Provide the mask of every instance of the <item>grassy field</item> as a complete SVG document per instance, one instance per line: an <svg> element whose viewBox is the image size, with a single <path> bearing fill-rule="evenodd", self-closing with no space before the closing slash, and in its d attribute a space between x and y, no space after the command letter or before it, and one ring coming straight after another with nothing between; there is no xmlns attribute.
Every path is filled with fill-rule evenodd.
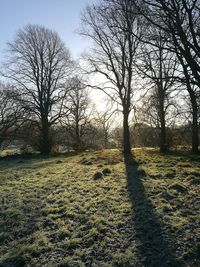
<svg viewBox="0 0 200 267"><path fill-rule="evenodd" d="M134 159L129 158L124 161L122 155L116 150L83 153L78 155L74 154L47 157L0 159L0 196L1 200L0 213L0 266L11 267L31 266L36 267L43 266L50 267L79 266L104 267L108 266L159 267L200 266L200 157L179 154L160 155L155 150L145 149L135 149L134 154Z"/></svg>

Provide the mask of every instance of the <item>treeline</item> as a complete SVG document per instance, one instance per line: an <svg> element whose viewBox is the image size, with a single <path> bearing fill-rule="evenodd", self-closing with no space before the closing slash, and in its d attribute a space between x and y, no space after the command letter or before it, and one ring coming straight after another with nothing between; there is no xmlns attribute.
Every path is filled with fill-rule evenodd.
<svg viewBox="0 0 200 267"><path fill-rule="evenodd" d="M117 124L117 120L114 116L114 111L109 109L99 113L92 104L85 86L80 87L80 81L76 76L75 83L79 82L79 85L71 89L67 104L68 110L64 117L52 126L50 127L48 132L50 143L49 143L51 152L69 151L76 150L74 151L95 150L109 148L114 148L123 149L123 126ZM41 128L38 121L33 121L26 109L19 105L13 97L13 87L9 85L1 84L1 101L0 106L1 110L0 123L0 145L1 149L5 149L9 148L20 149L22 153L26 154L35 151L39 151L44 154L41 139ZM132 121L130 125L130 140L133 147L159 147L160 128L146 123L135 123ZM166 128L167 136L166 142L168 150L169 148L189 147L191 142L192 135L191 128L191 124L179 125L175 125Z"/></svg>
<svg viewBox="0 0 200 267"><path fill-rule="evenodd" d="M76 63L72 60L69 52L57 33L37 25L30 25L19 31L14 41L8 45L8 58L2 67L1 74L10 85L1 84L0 143L10 136L17 136L17 140L23 135L22 140L44 154L48 154L59 145L77 150L108 147L122 147L125 154L130 154L132 145L137 146L159 146L161 152L166 152L171 146L186 145L191 145L193 153L198 153L199 142L200 66L200 0L142 0L101 0L98 4L94 4L87 7L82 14L82 27L79 33L92 40L92 46L84 56L82 60L83 64L77 68ZM88 88L103 91L111 101L113 107L100 114L93 109L88 93ZM122 123L117 127L122 116Z"/></svg>

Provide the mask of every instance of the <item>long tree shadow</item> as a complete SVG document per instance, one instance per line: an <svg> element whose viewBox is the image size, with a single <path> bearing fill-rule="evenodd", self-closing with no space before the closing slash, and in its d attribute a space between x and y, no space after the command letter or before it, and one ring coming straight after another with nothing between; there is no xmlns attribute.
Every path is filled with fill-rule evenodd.
<svg viewBox="0 0 200 267"><path fill-rule="evenodd" d="M36 169L49 166L50 165L51 167L54 163L59 162L59 159L65 159L79 155L79 153L77 152L68 152L64 153L57 153L46 156L43 156L39 154L17 155L10 155L2 157L0 155L0 170L4 171L8 169L21 169L22 167L26 169Z"/></svg>
<svg viewBox="0 0 200 267"><path fill-rule="evenodd" d="M158 216L155 212L155 208L151 202L148 198L146 194L144 186L141 179L145 174L138 169L139 166L132 156L126 156L125 159L125 164L127 179L127 183L129 194L130 199L132 203L133 212L134 216L133 220L134 222L134 229L136 232L136 237L139 244L138 247L138 252L142 262L141 266L148 267L179 267L183 265L176 259L175 252L169 241L169 236L164 231L164 223Z"/></svg>

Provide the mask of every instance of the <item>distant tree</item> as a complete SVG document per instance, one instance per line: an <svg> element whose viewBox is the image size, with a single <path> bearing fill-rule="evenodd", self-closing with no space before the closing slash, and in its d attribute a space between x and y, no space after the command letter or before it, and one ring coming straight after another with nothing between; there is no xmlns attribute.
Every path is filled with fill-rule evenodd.
<svg viewBox="0 0 200 267"><path fill-rule="evenodd" d="M113 117L114 111L108 109L102 112L96 112L95 118L94 118L97 129L98 127L100 137L103 138L103 146L104 148L108 148L109 146L109 139L110 139L112 135L111 135L114 122Z"/></svg>
<svg viewBox="0 0 200 267"><path fill-rule="evenodd" d="M72 77L70 84L70 91L68 95L67 102L67 107L69 107L68 124L68 129L70 133L71 138L72 138L74 143L73 145L76 150L80 150L84 149L85 146L83 138L87 133L88 126L90 121L91 110L90 105L90 100L88 92L85 84L81 78L77 76L73 78Z"/></svg>
<svg viewBox="0 0 200 267"><path fill-rule="evenodd" d="M129 127L129 117L132 107L132 100L134 92L134 76L133 69L135 56L139 40L134 36L139 34L139 25L140 23L136 13L135 1L129 0L102 0L99 4L88 6L83 15L83 28L81 34L88 37L93 41L94 45L92 52L87 58L90 68L87 72L100 75L99 80L105 80L100 84L93 84L92 87L103 91L114 101L122 107L123 121L123 150L125 155L131 153L131 149Z"/></svg>
<svg viewBox="0 0 200 267"><path fill-rule="evenodd" d="M19 31L14 41L8 44L8 52L9 60L6 62L5 67L4 76L12 80L18 87L18 94L16 100L30 115L29 119L35 123L36 123L40 134L40 151L44 154L49 154L52 146L52 141L50 132L50 128L57 123L58 120L65 115L63 104L68 92L67 87L67 79L69 76L72 64L69 52L60 38L57 33L45 28L45 27L34 25L27 25L24 29Z"/></svg>
<svg viewBox="0 0 200 267"><path fill-rule="evenodd" d="M123 128L119 125L117 126L113 129L111 135L112 133L112 137L114 141L117 148L122 149L123 147Z"/></svg>
<svg viewBox="0 0 200 267"><path fill-rule="evenodd" d="M16 133L23 124L25 120L25 113L23 109L15 102L13 98L14 90L11 86L0 83L0 145L1 145L3 141L10 139L11 137L13 138Z"/></svg>
<svg viewBox="0 0 200 267"><path fill-rule="evenodd" d="M134 123L130 128L130 130L131 136L135 137L133 138L134 146L137 147L157 147L159 144L159 135L158 130L157 128L143 122L139 123Z"/></svg>

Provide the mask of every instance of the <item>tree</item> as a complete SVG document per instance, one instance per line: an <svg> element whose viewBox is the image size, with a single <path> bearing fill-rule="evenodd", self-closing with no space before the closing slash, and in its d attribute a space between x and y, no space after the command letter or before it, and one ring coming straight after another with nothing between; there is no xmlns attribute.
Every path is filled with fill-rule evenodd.
<svg viewBox="0 0 200 267"><path fill-rule="evenodd" d="M159 137L157 128L151 126L143 122L139 123L134 123L130 129L131 135L135 136L134 137L134 145L137 147L143 147L141 146L148 147L154 147L158 146L158 141Z"/></svg>
<svg viewBox="0 0 200 267"><path fill-rule="evenodd" d="M72 77L70 91L68 95L67 102L67 106L69 107L68 124L68 129L72 138L74 141L74 148L77 150L82 150L84 147L84 142L83 137L86 133L87 129L88 124L89 126L90 115L91 111L89 106L90 102L90 101L87 89L82 79L77 76L73 78Z"/></svg>
<svg viewBox="0 0 200 267"><path fill-rule="evenodd" d="M67 80L72 63L70 57L69 51L66 48L57 33L43 27L35 25L27 25L24 29L19 31L14 41L8 44L9 48L8 51L9 59L5 66L4 76L12 80L19 88L16 100L26 111L30 113L30 120L36 122L40 132L40 151L44 154L49 154L51 150L52 144L50 129L58 120L65 115L63 105L67 92Z"/></svg>
<svg viewBox="0 0 200 267"><path fill-rule="evenodd" d="M138 39L134 36L139 34L139 22L134 1L130 0L102 0L99 4L88 6L83 15L83 22L84 26L81 33L91 39L94 44L92 51L93 52L86 57L91 68L88 72L90 73L98 73L100 76L99 80L105 79L104 82L100 84L90 85L94 88L102 90L116 103L122 107L123 121L123 149L125 155L131 153L131 149L129 127L129 117L132 107L132 99L134 92L134 75L133 71L135 54L138 46Z"/></svg>
<svg viewBox="0 0 200 267"><path fill-rule="evenodd" d="M169 40L169 44L168 49L176 53L176 55L182 67L182 71L184 75L184 79L180 79L186 86L189 94L192 108L192 115L193 119L192 128L192 153L198 153L198 147L199 143L198 136L198 109L197 98L199 94L200 82L200 18L200 0L153 0L155 1L144 0L144 8L140 8L140 12L147 20L149 22L167 33Z"/></svg>
<svg viewBox="0 0 200 267"><path fill-rule="evenodd" d="M98 128L100 137L103 137L103 147L107 149L109 146L109 140L111 136L111 132L112 126L114 122L114 121L112 117L115 111L110 110L112 109L108 109L103 112L97 112L97 114L94 119L95 119L97 127Z"/></svg>
<svg viewBox="0 0 200 267"><path fill-rule="evenodd" d="M25 120L25 117L24 110L19 106L17 104L13 99L14 88L10 87L12 86L6 85L1 83L0 86L0 144L1 146L2 142L6 140L15 134L23 124Z"/></svg>
<svg viewBox="0 0 200 267"><path fill-rule="evenodd" d="M168 149L166 131L166 118L167 114L171 107L175 107L175 102L172 95L178 87L176 78L178 65L177 62L176 55L165 48L168 44L165 33L160 29L153 28L152 36L149 36L151 41L154 45L147 44L141 43L140 53L138 57L138 65L137 63L138 72L142 77L142 78L147 80L146 85L146 90L150 94L146 102L142 100L146 106L144 113L149 116L153 118L155 126L160 129L160 140L159 144L160 148L160 152L167 152Z"/></svg>

